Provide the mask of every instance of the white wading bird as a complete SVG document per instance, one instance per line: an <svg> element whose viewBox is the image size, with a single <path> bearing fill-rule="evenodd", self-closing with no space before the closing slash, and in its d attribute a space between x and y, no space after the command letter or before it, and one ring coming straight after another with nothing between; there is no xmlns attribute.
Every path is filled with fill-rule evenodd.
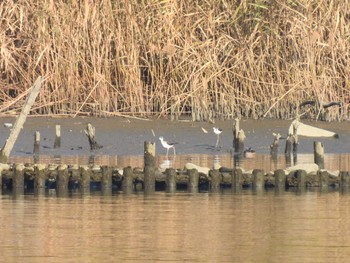
<svg viewBox="0 0 350 263"><path fill-rule="evenodd" d="M166 142L162 136L158 138L160 139L158 140L160 140L163 147L167 149L166 157L168 158L169 149L172 148L173 148L174 154L174 158L176 154L175 152L175 148L174 143L170 143Z"/></svg>
<svg viewBox="0 0 350 263"><path fill-rule="evenodd" d="M215 148L219 148L218 147L220 140L220 134L222 133L222 129L214 127L213 126L213 131L217 136L217 140Z"/></svg>
<svg viewBox="0 0 350 263"><path fill-rule="evenodd" d="M296 129L297 133L296 135L304 136L309 137L330 137L339 138L339 136L337 133L323 129L314 127L312 126L301 123L299 120L295 119L291 124L288 130L288 135L294 135L294 129Z"/></svg>

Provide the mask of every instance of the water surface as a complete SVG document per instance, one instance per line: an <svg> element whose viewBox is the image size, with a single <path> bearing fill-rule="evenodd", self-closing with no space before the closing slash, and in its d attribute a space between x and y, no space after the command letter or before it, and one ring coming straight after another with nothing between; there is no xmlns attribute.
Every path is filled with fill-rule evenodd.
<svg viewBox="0 0 350 263"><path fill-rule="evenodd" d="M58 197L54 190L42 195L29 194L19 195L3 193L0 197L0 230L2 237L0 241L0 249L3 262L234 262L344 262L350 257L350 210L349 206L350 194L342 192L329 190L325 192L309 191L303 193L266 191L254 192L249 189L236 193L230 190L218 193L209 192L192 194L184 192L170 193L158 192L153 195L115 193L111 195L103 195L99 192L84 194L77 192L64 197Z"/></svg>

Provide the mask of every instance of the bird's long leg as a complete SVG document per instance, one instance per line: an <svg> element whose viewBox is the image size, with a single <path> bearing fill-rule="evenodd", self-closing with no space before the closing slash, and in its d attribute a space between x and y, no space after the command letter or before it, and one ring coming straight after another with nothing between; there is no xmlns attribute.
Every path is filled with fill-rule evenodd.
<svg viewBox="0 0 350 263"><path fill-rule="evenodd" d="M173 146L174 155L174 159L176 155L175 149L175 146Z"/></svg>
<svg viewBox="0 0 350 263"><path fill-rule="evenodd" d="M218 148L219 140L219 135L217 135L217 140L215 148Z"/></svg>
<svg viewBox="0 0 350 263"><path fill-rule="evenodd" d="M168 156L169 148L167 148L166 158L168 159Z"/></svg>

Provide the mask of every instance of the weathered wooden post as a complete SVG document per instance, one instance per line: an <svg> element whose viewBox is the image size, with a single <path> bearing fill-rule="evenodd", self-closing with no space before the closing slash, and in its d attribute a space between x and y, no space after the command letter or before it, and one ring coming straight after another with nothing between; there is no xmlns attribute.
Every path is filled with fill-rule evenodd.
<svg viewBox="0 0 350 263"><path fill-rule="evenodd" d="M319 182L321 189L326 189L328 188L329 180L329 176L328 172L324 170L322 171L319 170L317 173L319 177Z"/></svg>
<svg viewBox="0 0 350 263"><path fill-rule="evenodd" d="M25 168L23 164L18 164L14 166L14 170L12 182L13 184L13 188L24 188L24 170Z"/></svg>
<svg viewBox="0 0 350 263"><path fill-rule="evenodd" d="M189 178L189 179L188 183L187 188L189 192L194 193L198 192L199 182L199 174L197 169L189 169L191 170L187 170Z"/></svg>
<svg viewBox="0 0 350 263"><path fill-rule="evenodd" d="M104 192L108 193L112 191L112 172L113 172L111 167L105 165L101 167L101 171L102 175L101 180L101 188L102 192Z"/></svg>
<svg viewBox="0 0 350 263"><path fill-rule="evenodd" d="M40 150L40 132L38 131L36 131L34 135L34 144L33 153L35 154L39 154Z"/></svg>
<svg viewBox="0 0 350 263"><path fill-rule="evenodd" d="M123 168L122 189L124 193L131 193L133 190L134 183L133 174L133 170L130 166Z"/></svg>
<svg viewBox="0 0 350 263"><path fill-rule="evenodd" d="M306 186L306 178L307 174L305 170L297 170L296 173L297 181L297 185L299 189L304 189Z"/></svg>
<svg viewBox="0 0 350 263"><path fill-rule="evenodd" d="M270 151L271 157L273 160L277 160L278 153L278 149L281 136L279 133L273 133L274 139L273 143L270 146Z"/></svg>
<svg viewBox="0 0 350 263"><path fill-rule="evenodd" d="M166 191L171 193L176 191L176 170L172 168L168 168L165 170L166 178Z"/></svg>
<svg viewBox="0 0 350 263"><path fill-rule="evenodd" d="M36 175L34 179L34 190L38 190L45 189L46 177L46 176L48 172L48 168L44 165L36 165L35 164L34 169Z"/></svg>
<svg viewBox="0 0 350 263"><path fill-rule="evenodd" d="M316 142L315 140L314 145L314 161L319 167L319 169L324 169L324 147L322 143L320 142Z"/></svg>
<svg viewBox="0 0 350 263"><path fill-rule="evenodd" d="M61 144L61 127L60 125L56 125L55 128L55 136L54 149L60 148Z"/></svg>
<svg viewBox="0 0 350 263"><path fill-rule="evenodd" d="M211 170L209 171L210 185L210 189L215 191L220 189L221 182L222 178L221 173L220 174L219 170Z"/></svg>
<svg viewBox="0 0 350 263"><path fill-rule="evenodd" d="M232 130L233 134L233 147L235 150L235 152L237 152L238 146L238 133L240 129L239 124L239 119L237 118L235 118L233 124Z"/></svg>
<svg viewBox="0 0 350 263"><path fill-rule="evenodd" d="M24 124L26 120L26 118L31 108L34 103L36 98L39 93L41 86L42 81L42 77L40 75L35 82L30 93L27 98L20 114L17 118L9 137L6 141L0 152L0 162L5 163L7 162L11 151Z"/></svg>
<svg viewBox="0 0 350 263"><path fill-rule="evenodd" d="M293 138L292 135L288 135L286 139L285 149L285 153L286 159L289 159L292 154L292 142Z"/></svg>
<svg viewBox="0 0 350 263"><path fill-rule="evenodd" d="M90 190L90 188L92 172L87 165L83 165L79 167L80 171L80 188L85 191Z"/></svg>
<svg viewBox="0 0 350 263"><path fill-rule="evenodd" d="M89 143L91 152L93 150L102 148L103 146L100 145L96 142L95 137L95 127L88 123L87 127L84 131L88 138Z"/></svg>
<svg viewBox="0 0 350 263"><path fill-rule="evenodd" d="M155 142L146 142L145 140L144 145L144 189L145 193L151 193L155 191L155 177L156 157L156 153L155 146L156 146Z"/></svg>
<svg viewBox="0 0 350 263"><path fill-rule="evenodd" d="M243 183L243 172L241 168L235 168L234 170L233 168L232 179L232 186L233 190L238 190L242 189Z"/></svg>
<svg viewBox="0 0 350 263"><path fill-rule="evenodd" d="M69 177L68 166L63 164L57 167L57 174L56 189L59 190L64 190L68 189L69 179Z"/></svg>
<svg viewBox="0 0 350 263"><path fill-rule="evenodd" d="M275 184L276 190L285 190L286 184L286 175L284 170L283 169L279 169L274 172L275 180Z"/></svg>
<svg viewBox="0 0 350 263"><path fill-rule="evenodd" d="M259 189L263 188L265 184L264 177L264 171L260 169L254 169L252 174L253 176L252 185L254 190L255 189Z"/></svg>
<svg viewBox="0 0 350 263"><path fill-rule="evenodd" d="M343 188L349 188L350 186L350 172L346 171L341 171L340 174L340 187Z"/></svg>

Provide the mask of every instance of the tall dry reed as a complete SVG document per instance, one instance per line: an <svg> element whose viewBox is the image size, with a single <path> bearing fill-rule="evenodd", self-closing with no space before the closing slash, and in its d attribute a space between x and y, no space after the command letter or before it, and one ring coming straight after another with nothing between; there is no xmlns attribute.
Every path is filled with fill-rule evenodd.
<svg viewBox="0 0 350 263"><path fill-rule="evenodd" d="M33 81L41 74L46 79L39 98L33 109L33 114L88 115L104 116L121 114L144 115L154 114L169 115L175 108L176 114L192 114L193 119L245 117L252 118L290 118L300 114L314 118L324 109L319 105L332 101L341 102L341 107L332 107L323 112L330 119L349 119L350 75L349 55L350 49L350 6L348 0L275 0L244 0L240 1L218 0L210 1L158 0L31 0L2 0L0 4L0 66L1 70L0 87L1 113L18 112ZM316 101L316 106L306 106L298 109L297 105L306 100Z"/></svg>

